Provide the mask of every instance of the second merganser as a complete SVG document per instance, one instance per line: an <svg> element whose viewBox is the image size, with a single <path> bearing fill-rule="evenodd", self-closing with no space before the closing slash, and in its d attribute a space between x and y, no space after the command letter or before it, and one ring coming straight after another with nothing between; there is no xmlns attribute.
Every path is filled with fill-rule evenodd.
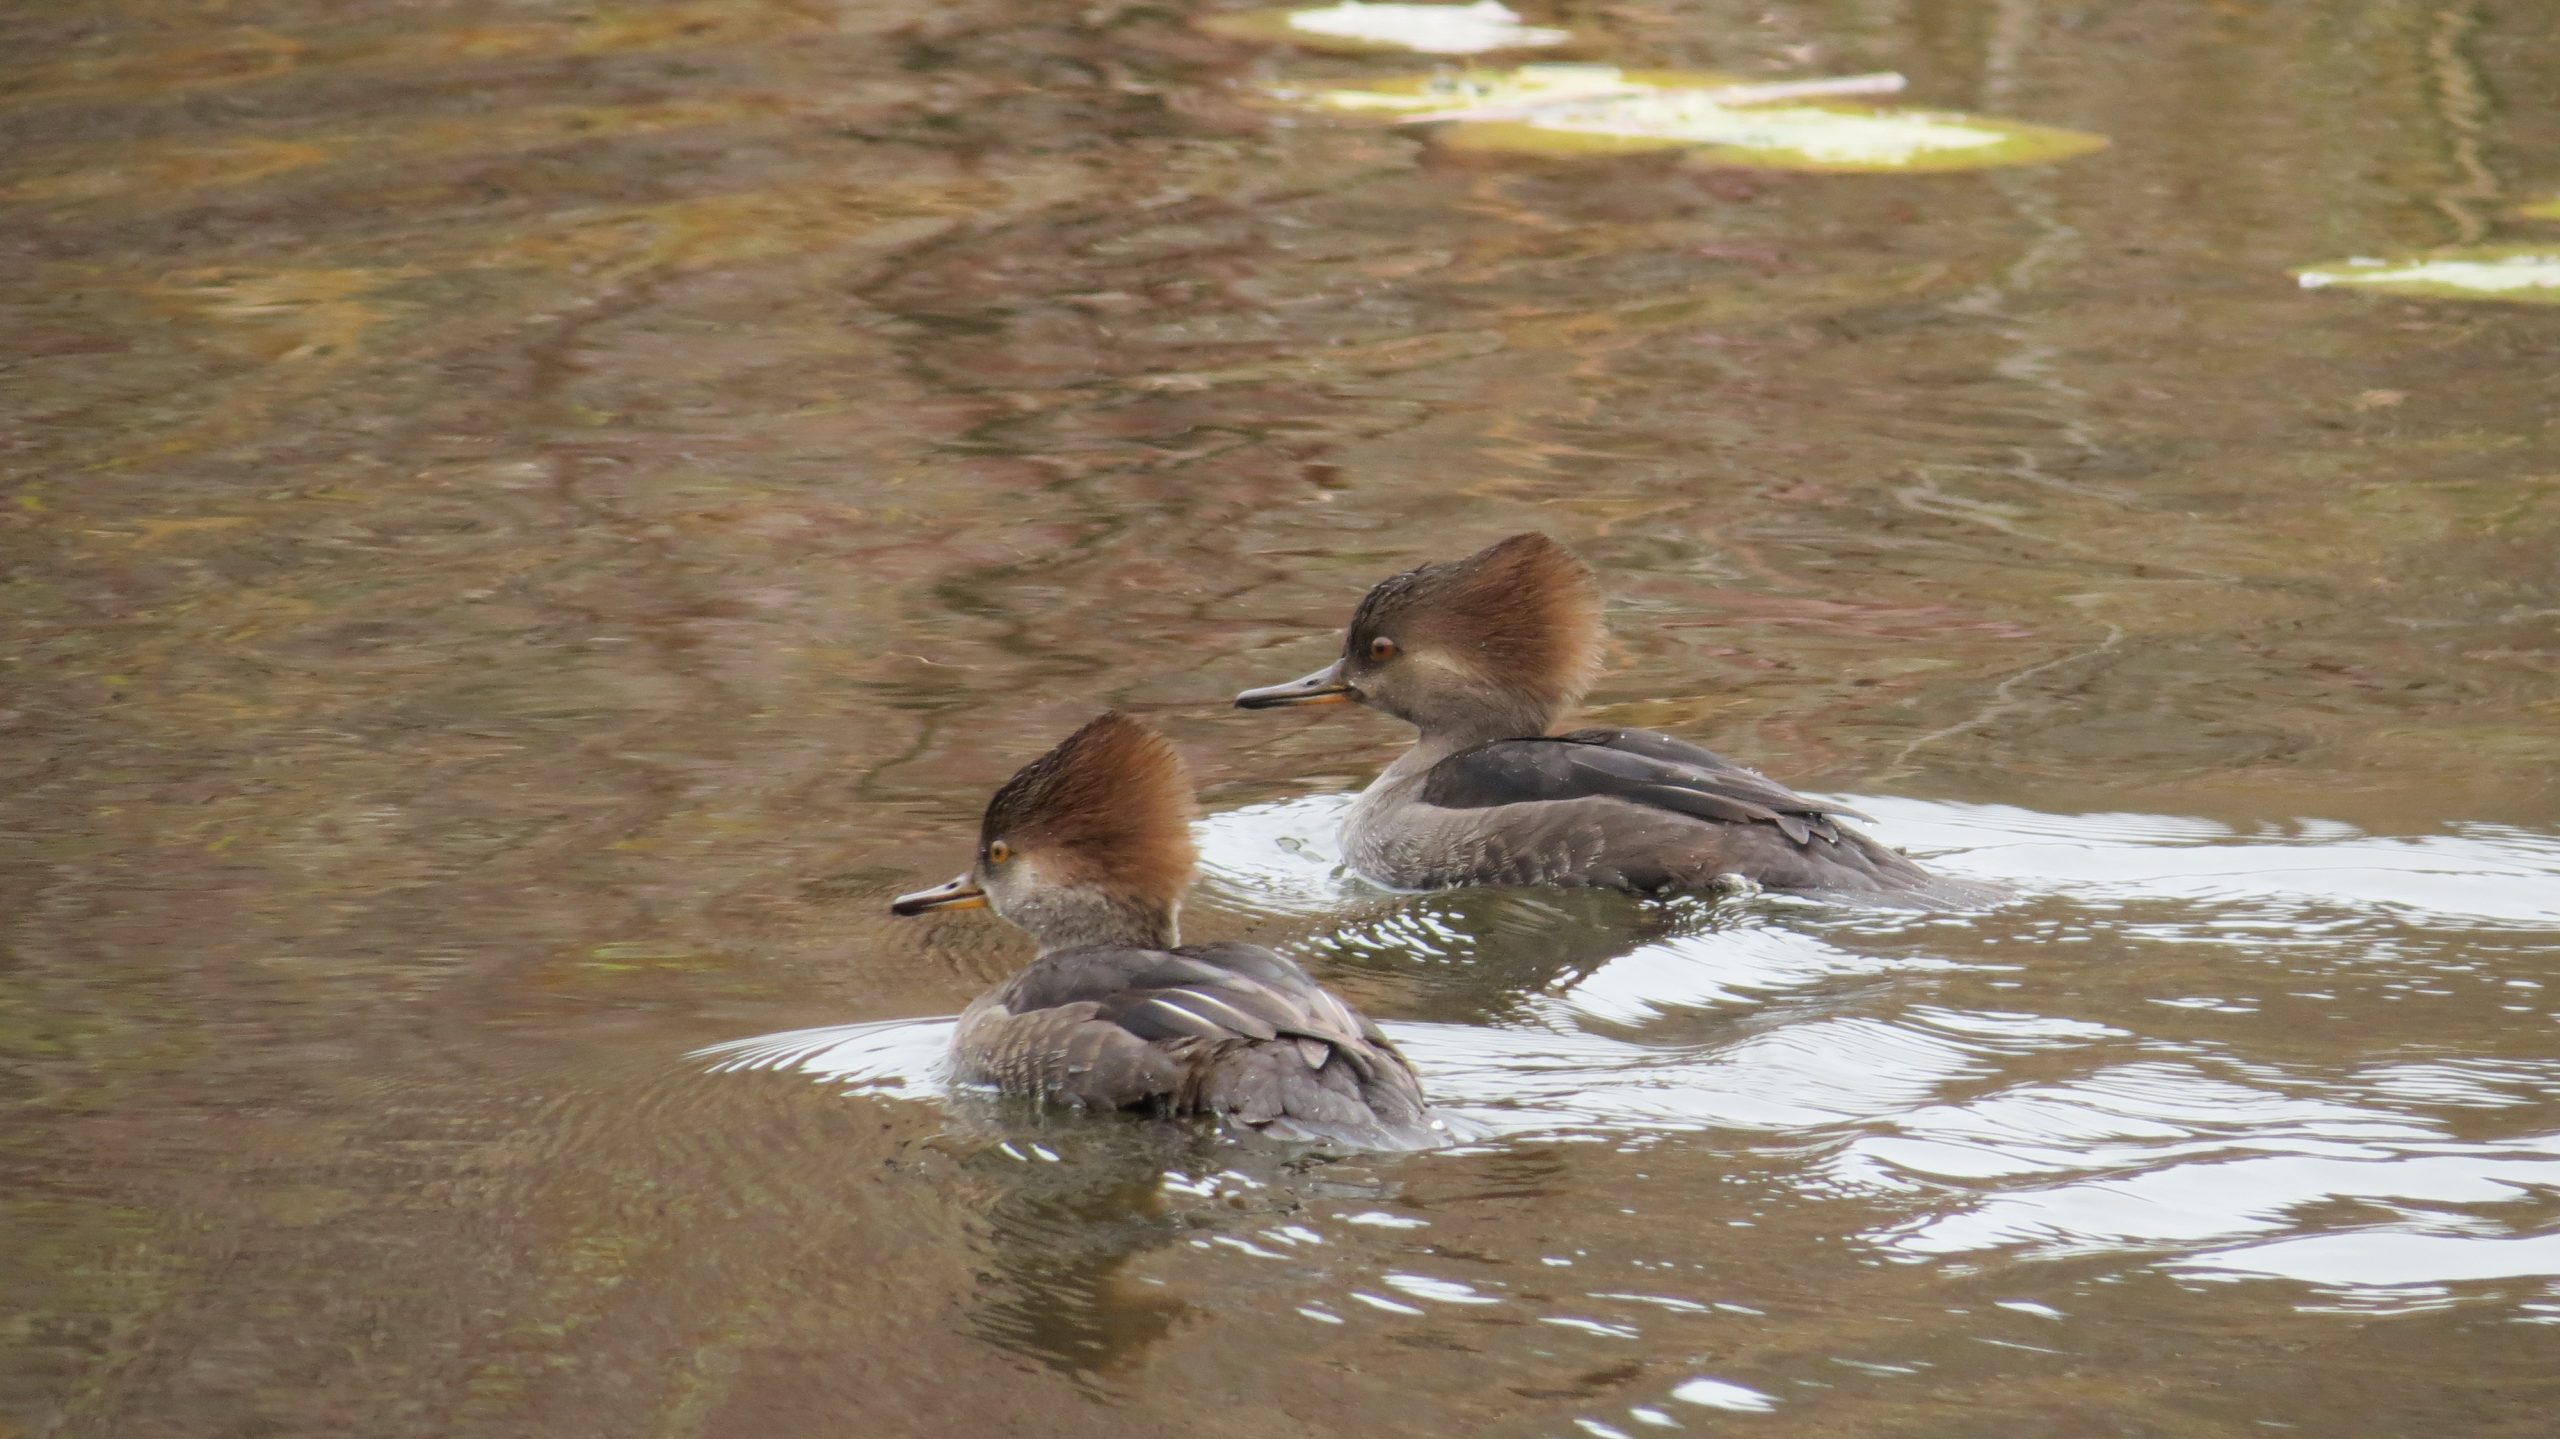
<svg viewBox="0 0 2560 1439"><path fill-rule="evenodd" d="M1711 751L1663 734L1619 727L1549 732L1595 677L1604 637L1601 594L1590 569L1562 545L1535 532L1515 535L1464 559L1416 568L1376 584L1353 615L1340 659L1298 680L1240 693L1235 705L1255 709L1359 702L1418 727L1419 741L1361 793L1344 822L1345 853L1353 870L1385 886L1418 890L1487 883L1588 886L1648 892L1730 886L1734 876L1780 891L1954 896L1974 887L1936 879L1908 858L1840 822L1858 811L1807 797Z"/></svg>

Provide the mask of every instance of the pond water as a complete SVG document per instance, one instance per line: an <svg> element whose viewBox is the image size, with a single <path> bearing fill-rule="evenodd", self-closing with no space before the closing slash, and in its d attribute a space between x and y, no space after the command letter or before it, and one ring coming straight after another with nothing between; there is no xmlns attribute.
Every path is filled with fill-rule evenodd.
<svg viewBox="0 0 2560 1439"><path fill-rule="evenodd" d="M1721 3L1515 7L1619 63L1770 79L1899 71L1912 105L2107 135L2109 148L2050 166L1930 176L1769 174L1658 154L1523 157L1449 149L1425 131L1274 112L1268 90L1412 72L1412 57L1314 55L1208 35L1185 6L984 1L86 5L33 0L0 19L0 465L0 1435L1949 1434L2549 1435L2560 1380L2560 310L2303 288L2293 271L2340 257L2541 241L2560 141L2560 18L2532 3ZM1227 696L1316 666L1367 582L1532 526L1575 545L1611 592L1612 665L1587 712L1703 741L1875 815L1880 836L2017 896L1980 914L1507 892L1388 896L1340 875L1333 820L1405 733L1369 714L1239 715ZM1161 723L1203 778L1205 864L1188 931L1282 946L1391 1027L1472 1134L1449 1152L1318 1161L1181 1128L1020 1113L938 1087L948 1016L1027 957L1020 937L983 915L894 922L886 898L958 868L994 783L1108 705Z"/></svg>

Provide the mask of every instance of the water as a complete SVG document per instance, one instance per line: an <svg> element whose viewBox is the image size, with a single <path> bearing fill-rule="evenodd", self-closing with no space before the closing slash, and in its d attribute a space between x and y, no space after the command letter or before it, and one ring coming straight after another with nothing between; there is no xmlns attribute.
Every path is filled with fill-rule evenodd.
<svg viewBox="0 0 2560 1439"><path fill-rule="evenodd" d="M2530 239L2560 110L2560 27L2530 6L1766 5L1529 12L1660 64L1768 77L1901 70L1914 103L2108 134L2112 148L2053 168L1914 178L1702 172L1665 157L1536 161L1435 152L1420 135L1273 117L1245 88L1392 69L1215 40L1167 8L713 2L631 8L254 3L174 12L20 5L0 73L0 577L0 1434L1575 1434L2548 1433L2560 1398L2560 674L2551 311L2302 291L2287 270L2338 256ZM1535 525L1602 571L1615 636L1594 719L1672 729L1874 813L1886 839L2018 894L1978 915L1528 894L1383 895L1337 873L1332 821L1403 735L1374 716L1232 714L1225 695L1311 669L1370 579ZM1149 714L1194 757L1208 810L1190 932L1287 947L1391 1028L1476 1137L1434 1155L1319 1160L1178 1127L1082 1122L941 1092L938 1026L1025 953L985 917L892 922L885 899L957 868L991 785L1105 704Z"/></svg>
<svg viewBox="0 0 2560 1439"><path fill-rule="evenodd" d="M2560 1135L2532 1132L2560 1080L2560 1059L2335 1057L2322 1064L2247 1059L2222 1026L2185 1029L2162 1017L2134 1029L2092 1018L2062 990L1971 1009L1940 1002L1952 990L2027 988L2000 945L2199 945L2214 964L2271 967L2297 989L2147 996L2166 1010L2263 1021L2280 1006L2311 1020L2349 983L2384 1001L2483 994L2526 1054L2553 1016L2530 972L2560 926L2560 847L2546 837L2494 831L2385 842L2335 824L2245 840L2210 822L2152 815L2061 816L1865 799L1895 813L1904 833L1963 841L1931 852L1941 870L2019 886L2008 912L1949 919L1837 913L1797 901L1658 905L1603 897L1462 894L1398 897L1392 916L1302 948L1336 961L1444 968L1449 984L1516 1006L1506 1024L1410 1023L1394 1029L1454 1113L1483 1138L1603 1141L1656 1153L1666 1133L1821 1140L1790 1181L1812 1203L1869 1196L1906 1216L1837 1236L1883 1258L2128 1256L2164 1272L2293 1278L2351 1307L2435 1306L2461 1279L2560 1279L2548 1224L2560 1186ZM853 1092L967 1103L937 1085L948 1023L899 1020L777 1035L713 1051L721 1070L794 1069ZM1286 914L1303 898L1358 895L1322 839L1341 807L1332 800L1249 807L1209 823L1208 871L1238 888L1258 882ZM1615 951L1523 985L1522 972L1560 959L1551 931L1560 909L1587 934L1622 919ZM2485 1140L2478 1110L2526 1110ZM2035 969L2082 974L2080 951ZM1276 873L1273 851L1305 857L1295 875ZM1784 1005L1798 1011L1766 1026L1741 1022Z"/></svg>

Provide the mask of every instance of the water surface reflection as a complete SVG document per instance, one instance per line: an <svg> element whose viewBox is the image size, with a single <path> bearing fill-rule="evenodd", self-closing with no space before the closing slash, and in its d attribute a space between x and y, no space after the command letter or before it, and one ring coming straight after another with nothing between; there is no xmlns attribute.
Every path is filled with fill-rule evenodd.
<svg viewBox="0 0 2560 1439"><path fill-rule="evenodd" d="M2560 1299L2560 1257L2545 1232L2560 1214L2560 1134L2548 1130L2560 1061L2532 1058L2314 1065L2243 1057L2265 1048L2217 1019L2267 1020L2264 1003L2161 994L2153 1002L2201 1021L2137 1031L2089 1018L2047 979L1998 1009L1954 1008L1936 999L1952 981L2022 990L2016 945L2194 945L2197 968L2268 965L2450 997L2446 984L2494 985L2521 1026L2553 1022L2540 983L2495 961L2496 937L2542 960L2560 923L2560 842L2488 825L2426 837L2371 836L2336 822L2296 822L2244 836L2209 820L2129 814L2074 816L1860 797L1949 873L2014 882L2022 896L2005 910L1954 919L1773 900L1716 903L1547 894L1384 895L1347 876L1328 838L1342 802L1328 797L1232 810L1200 825L1210 894L1222 908L1320 924L1293 947L1321 967L1401 969L1432 985L1479 996L1480 1022L1390 1024L1444 1103L1491 1147L1600 1143L1681 1166L1676 1134L1731 1151L1748 1179L1828 1205L1833 1237L1897 1261L1945 1264L2000 1254L2055 1260L2115 1256L2178 1275L2295 1280L2367 1311L2447 1303L2456 1286L2532 1279L2512 1302ZM937 1081L949 1022L927 1019L790 1032L710 1050L717 1069L790 1068L851 1092L952 1103ZM1327 1323L1344 1323L1341 1299L1387 1314L1513 1302L1502 1285L1387 1271L1302 1310ZM1309 1199L1291 1228L1199 1240L1260 1260L1295 1255L1335 1224L1378 1226L1395 1205L1349 1212ZM1381 911L1336 932L1313 918L1348 903ZM1616 1335L1622 1322L1544 1313L1545 1321ZM1655 1294L1648 1302L1674 1313L1705 1312L1705 1300Z"/></svg>
<svg viewBox="0 0 2560 1439"><path fill-rule="evenodd" d="M1203 34L1198 6L700 0L601 7L285 0L139 8L24 0L0 15L0 592L0 1431L68 1435L1458 1434L2235 1432L2544 1437L2552 1410L2556 739L2553 311L2299 289L2305 260L2520 240L2560 139L2560 30L2538 6L1770 2L1523 9L1604 55L1756 78L1897 71L1914 106L2034 118L2115 141L2062 167L1942 177L1768 175L1659 158L1505 159L1257 108L1273 83L1358 84L1411 62L1284 53ZM1347 602L1380 574L1538 527L1604 574L1614 640L1590 720L1666 729L1856 800L1889 839L2016 895L1972 915L1520 894L1380 895L1334 872L1333 819L1404 736L1375 718L1239 723L1225 697L1322 661ZM956 868L989 783L1105 705L1156 718L1196 760L1213 814L1192 932L1285 945L1405 1036L1487 1137L1454 1153L1310 1162L1188 1132L975 1112L935 1088L933 1024L1024 961L996 923L894 926L884 899ZM769 1050L818 1069L707 1073L695 1049L822 1023L866 1026Z"/></svg>

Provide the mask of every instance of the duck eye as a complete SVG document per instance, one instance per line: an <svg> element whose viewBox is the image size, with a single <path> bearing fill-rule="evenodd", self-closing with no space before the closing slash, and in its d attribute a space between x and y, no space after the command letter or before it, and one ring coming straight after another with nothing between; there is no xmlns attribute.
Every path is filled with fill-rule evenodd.
<svg viewBox="0 0 2560 1439"><path fill-rule="evenodd" d="M990 843L986 850L986 860L991 865L1002 865L1010 859L1012 852L1009 845L1005 841L997 840Z"/></svg>
<svg viewBox="0 0 2560 1439"><path fill-rule="evenodd" d="M1399 652L1399 648L1393 640L1384 636L1379 636L1372 639L1367 648L1368 659L1377 662L1382 662L1394 658Z"/></svg>

